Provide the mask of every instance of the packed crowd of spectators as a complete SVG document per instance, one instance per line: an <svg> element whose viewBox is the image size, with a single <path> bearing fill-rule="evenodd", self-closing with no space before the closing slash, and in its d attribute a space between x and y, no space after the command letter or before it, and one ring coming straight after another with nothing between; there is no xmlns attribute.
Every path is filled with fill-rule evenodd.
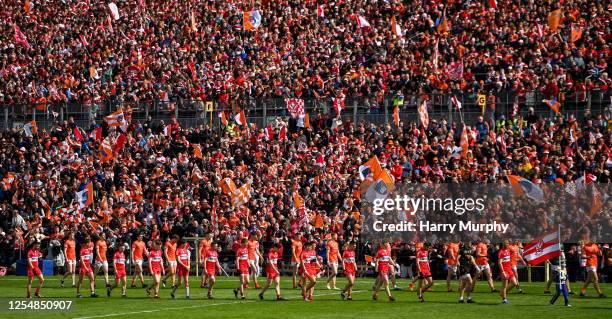
<svg viewBox="0 0 612 319"><path fill-rule="evenodd" d="M0 104L51 104L61 102L75 102L94 105L107 101L122 103L184 99L214 100L223 103L241 102L248 97L307 97L325 99L341 95L365 99L366 104L377 104L385 94L401 92L405 95L425 94L439 92L489 92L510 91L522 96L528 91L541 91L545 98L564 98L573 95L582 100L586 90L607 90L610 86L610 4L603 1L521 1L499 0L496 8L491 7L491 1L341 0L333 1L261 0L257 1L171 0L154 1L118 0L119 20L112 19L107 1L83 1L29 0L5 2L0 17ZM260 10L262 18L261 25L255 30L244 31L243 11ZM558 29L553 32L548 23L549 12L562 8ZM400 37L390 28L393 16L403 32ZM463 64L463 74L453 72L460 60ZM363 17L370 25L359 27L358 18ZM572 39L572 30L583 32L578 39Z"/></svg>

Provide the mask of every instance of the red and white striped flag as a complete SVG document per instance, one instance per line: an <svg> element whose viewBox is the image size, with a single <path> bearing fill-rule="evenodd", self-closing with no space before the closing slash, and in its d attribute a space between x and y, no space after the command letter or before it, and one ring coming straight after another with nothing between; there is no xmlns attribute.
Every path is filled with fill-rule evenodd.
<svg viewBox="0 0 612 319"><path fill-rule="evenodd" d="M462 106L461 102L460 102L456 96L457 95L453 95L451 98L451 102L454 107L458 110L461 110Z"/></svg>
<svg viewBox="0 0 612 319"><path fill-rule="evenodd" d="M357 19L357 23L360 28L370 27L371 26L370 24L363 16L359 15Z"/></svg>
<svg viewBox="0 0 612 319"><path fill-rule="evenodd" d="M339 96L341 97L333 98L332 97L333 105L334 109L336 110L337 116L341 116L340 115L342 111L345 107L345 100L344 96Z"/></svg>
<svg viewBox="0 0 612 319"><path fill-rule="evenodd" d="M561 249L559 237L559 229L555 229L537 238L525 246L523 254L525 261L531 265L537 265L545 261L559 256L561 252Z"/></svg>
<svg viewBox="0 0 612 319"><path fill-rule="evenodd" d="M271 124L268 124L264 129L264 131L265 139L269 141L273 139L274 137L274 130Z"/></svg>
<svg viewBox="0 0 612 319"><path fill-rule="evenodd" d="M317 16L321 18L324 17L324 9L323 5L318 5L317 8Z"/></svg>

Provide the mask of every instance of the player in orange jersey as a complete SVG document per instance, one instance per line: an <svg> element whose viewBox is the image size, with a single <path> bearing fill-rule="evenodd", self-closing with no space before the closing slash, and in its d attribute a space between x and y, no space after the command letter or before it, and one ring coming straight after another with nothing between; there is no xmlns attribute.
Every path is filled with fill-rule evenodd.
<svg viewBox="0 0 612 319"><path fill-rule="evenodd" d="M446 245L446 249L445 253L446 257L445 261L447 266L447 275L446 279L447 285L447 291L452 293L451 282L452 278L457 276L457 264L459 249L459 243L451 242Z"/></svg>
<svg viewBox="0 0 612 319"><path fill-rule="evenodd" d="M261 288L258 281L258 278L260 270L259 263L264 259L260 252L259 247L259 243L257 234L251 234L249 239L247 245L249 260L249 267L251 271L255 285L256 290Z"/></svg>
<svg viewBox="0 0 612 319"><path fill-rule="evenodd" d="M165 288L167 279L171 277L172 286L176 285L176 278L177 262L176 257L177 243L179 238L178 235L174 235L173 237L167 240L164 246L164 257L167 262L168 266L166 270L167 274L162 280L162 284Z"/></svg>
<svg viewBox="0 0 612 319"><path fill-rule="evenodd" d="M31 298L31 289L32 283L34 278L38 278L38 285L34 295L39 298L41 297L40 293L42 285L44 284L44 278L42 273L39 267L39 260L42 256L42 253L40 251L40 243L37 241L35 241L28 252L27 267L28 282L27 285L27 298Z"/></svg>
<svg viewBox="0 0 612 319"><path fill-rule="evenodd" d="M136 278L139 278L143 288L147 288L144 281L143 268L143 261L144 257L148 255L148 251L145 244L143 240L143 235L138 233L137 240L132 243L131 252L131 259L134 266L134 274L131 283L131 287L134 288L135 286L135 282Z"/></svg>
<svg viewBox="0 0 612 319"><path fill-rule="evenodd" d="M327 241L327 251L326 249L327 257L327 261L329 268L329 275L326 283L327 289L331 289L338 290L336 286L336 281L338 270L338 263L341 258L340 258L339 254L338 237L336 233L331 233L331 239Z"/></svg>
<svg viewBox="0 0 612 319"><path fill-rule="evenodd" d="M516 240L514 244L510 244L508 245L508 249L510 253L510 258L512 269L514 272L516 276L516 287L519 293L523 293L523 291L521 287L520 286L518 275L518 266L519 262L523 264L525 267L526 263L522 257L520 252L522 243L518 240Z"/></svg>
<svg viewBox="0 0 612 319"><path fill-rule="evenodd" d="M581 290L580 296L582 297L586 296L586 290L591 282L593 285L600 298L605 298L606 296L600 288L598 274L597 275L598 259L602 256L602 252L597 244L590 242L591 243L584 244L582 248L582 258L586 260L587 278Z"/></svg>
<svg viewBox="0 0 612 319"><path fill-rule="evenodd" d="M301 276L298 283L298 277L300 270L300 261L303 245L302 241L302 237L300 233L297 233L292 240L291 248L292 250L292 258L291 262L293 269L293 287L294 289L298 287L299 284L300 288L303 284Z"/></svg>
<svg viewBox="0 0 612 319"><path fill-rule="evenodd" d="M71 276L72 280L72 286L74 289L76 282L75 283L77 259L76 261L76 246L75 237L74 233L70 233L64 243L64 255L66 259L66 271L64 275L61 280L60 285L63 289L66 277Z"/></svg>
<svg viewBox="0 0 612 319"><path fill-rule="evenodd" d="M477 278L474 279L474 286L476 285L475 283L479 277L483 274L486 278L491 292L495 292L497 291L494 286L492 277L492 273L490 268L488 254L488 246L484 241L480 240L477 244L475 248L476 262L478 269L478 273Z"/></svg>
<svg viewBox="0 0 612 319"><path fill-rule="evenodd" d="M104 276L105 287L109 286L108 264L107 257L107 244L105 234L101 233L95 241L95 246L96 260L95 264L94 275L98 274L101 269Z"/></svg>

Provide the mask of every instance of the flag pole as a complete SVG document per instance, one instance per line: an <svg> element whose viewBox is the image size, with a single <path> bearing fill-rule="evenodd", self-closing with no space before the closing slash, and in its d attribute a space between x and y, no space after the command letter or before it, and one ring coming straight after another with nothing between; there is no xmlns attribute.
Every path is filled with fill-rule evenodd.
<svg viewBox="0 0 612 319"><path fill-rule="evenodd" d="M561 259L563 252L563 250L561 242L561 235L560 237L561 229L561 224L562 223L558 222L558 232L557 230L558 236L558 243L560 252L558 258L558 274L559 272L558 279L558 284L561 285L561 272L560 274L561 266Z"/></svg>

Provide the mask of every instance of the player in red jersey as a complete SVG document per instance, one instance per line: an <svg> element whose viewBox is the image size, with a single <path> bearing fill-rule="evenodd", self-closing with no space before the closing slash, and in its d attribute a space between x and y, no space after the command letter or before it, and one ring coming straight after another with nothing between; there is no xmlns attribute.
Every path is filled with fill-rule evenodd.
<svg viewBox="0 0 612 319"><path fill-rule="evenodd" d="M355 249L355 243L351 242L345 245L341 260L342 265L342 269L344 269L344 273L348 281L346 285L341 292L341 296L343 300L352 300L352 291L355 281L356 270Z"/></svg>
<svg viewBox="0 0 612 319"><path fill-rule="evenodd" d="M179 240L176 247L177 272L178 276L178 282L172 286L172 290L171 295L172 299L176 299L176 291L184 282L185 288L185 295L186 299L190 299L189 281L190 261L190 252L187 246L185 241Z"/></svg>
<svg viewBox="0 0 612 319"><path fill-rule="evenodd" d="M240 245L236 249L236 261L237 269L240 274L240 284L238 288L233 290L236 298L238 298L238 294L240 294L241 299L245 299L244 288L248 283L249 277L249 263L248 244L248 240L245 236L241 240Z"/></svg>
<svg viewBox="0 0 612 319"><path fill-rule="evenodd" d="M167 274L162 280L162 284L165 288L165 284L168 278L172 278L171 279L172 286L176 285L176 280L177 262L176 257L177 243L179 239L178 235L174 235L173 237L167 240L164 246L164 257L167 262L168 266L166 270Z"/></svg>
<svg viewBox="0 0 612 319"><path fill-rule="evenodd" d="M281 295L280 288L280 272L278 268L278 261L280 257L280 252L282 245L279 243L275 243L268 253L268 258L266 270L267 277L267 281L262 290L259 294L259 299L263 301L265 291L271 286L273 282L275 283L276 299L279 300L284 300Z"/></svg>
<svg viewBox="0 0 612 319"><path fill-rule="evenodd" d="M220 264L218 260L218 252L219 248L216 242L211 242L210 247L207 251L203 262L203 269L206 273L206 276L208 280L208 288L207 299L214 299L213 292L214 286L216 282L216 277L214 276L218 273L220 274L222 270Z"/></svg>
<svg viewBox="0 0 612 319"><path fill-rule="evenodd" d="M121 283L121 296L126 297L127 280L126 265L125 248L125 244L120 244L117 249L113 256L113 264L115 272L115 283L111 286L107 288L107 297L111 297L111 291L115 288Z"/></svg>
<svg viewBox="0 0 612 319"><path fill-rule="evenodd" d="M316 245L316 241L311 241L307 243L305 248L301 254L300 260L303 278L305 279L305 283L302 287L302 295L305 301L313 301L313 296L314 288L316 284L316 280L318 272L317 268L321 266L317 257L316 251L315 249Z"/></svg>
<svg viewBox="0 0 612 319"><path fill-rule="evenodd" d="M433 284L432 276L429 263L429 243L424 243L423 247L418 250L416 254L416 261L418 276L418 287L417 294L420 302L424 302L424 292L428 290Z"/></svg>
<svg viewBox="0 0 612 319"><path fill-rule="evenodd" d="M28 252L27 275L28 275L27 292L27 298L31 298L31 290L32 282L34 278L38 278L38 285L35 292L35 297L41 298L40 293L41 288L44 283L44 278L42 273L39 267L39 260L42 256L42 253L40 251L40 243L37 241L32 244L32 246Z"/></svg>
<svg viewBox="0 0 612 319"><path fill-rule="evenodd" d="M159 293L162 275L165 275L165 270L163 266L163 260L162 256L161 243L159 240L155 240L152 244L151 250L149 252L149 260L148 258L149 266L149 270L153 278L153 285L146 288L147 295L151 295L151 290L153 290L153 298L159 298Z"/></svg>
<svg viewBox="0 0 612 319"><path fill-rule="evenodd" d="M395 263L392 259L390 250L386 244L381 243L376 255L375 262L375 271L379 273L376 281L372 297L373 301L378 299L378 293L380 288L384 286L385 291L390 301L395 301L395 299L391 292L389 288L389 277L390 267L395 267Z"/></svg>
<svg viewBox="0 0 612 319"><path fill-rule="evenodd" d="M501 248L498 253L498 260L499 266L501 273L500 275L502 280L502 288L500 294L503 304L508 304L507 294L513 287L517 285L516 278L515 274L512 268L511 255L509 248L508 249L509 244L508 240L504 240L502 244Z"/></svg>
<svg viewBox="0 0 612 319"><path fill-rule="evenodd" d="M90 288L90 296L94 298L98 296L95 291L95 279L91 263L93 259L93 252L91 246L91 239L87 235L81 245L80 254L80 262L79 279L76 286L77 298L81 298L80 288L84 277L87 276L89 280Z"/></svg>

